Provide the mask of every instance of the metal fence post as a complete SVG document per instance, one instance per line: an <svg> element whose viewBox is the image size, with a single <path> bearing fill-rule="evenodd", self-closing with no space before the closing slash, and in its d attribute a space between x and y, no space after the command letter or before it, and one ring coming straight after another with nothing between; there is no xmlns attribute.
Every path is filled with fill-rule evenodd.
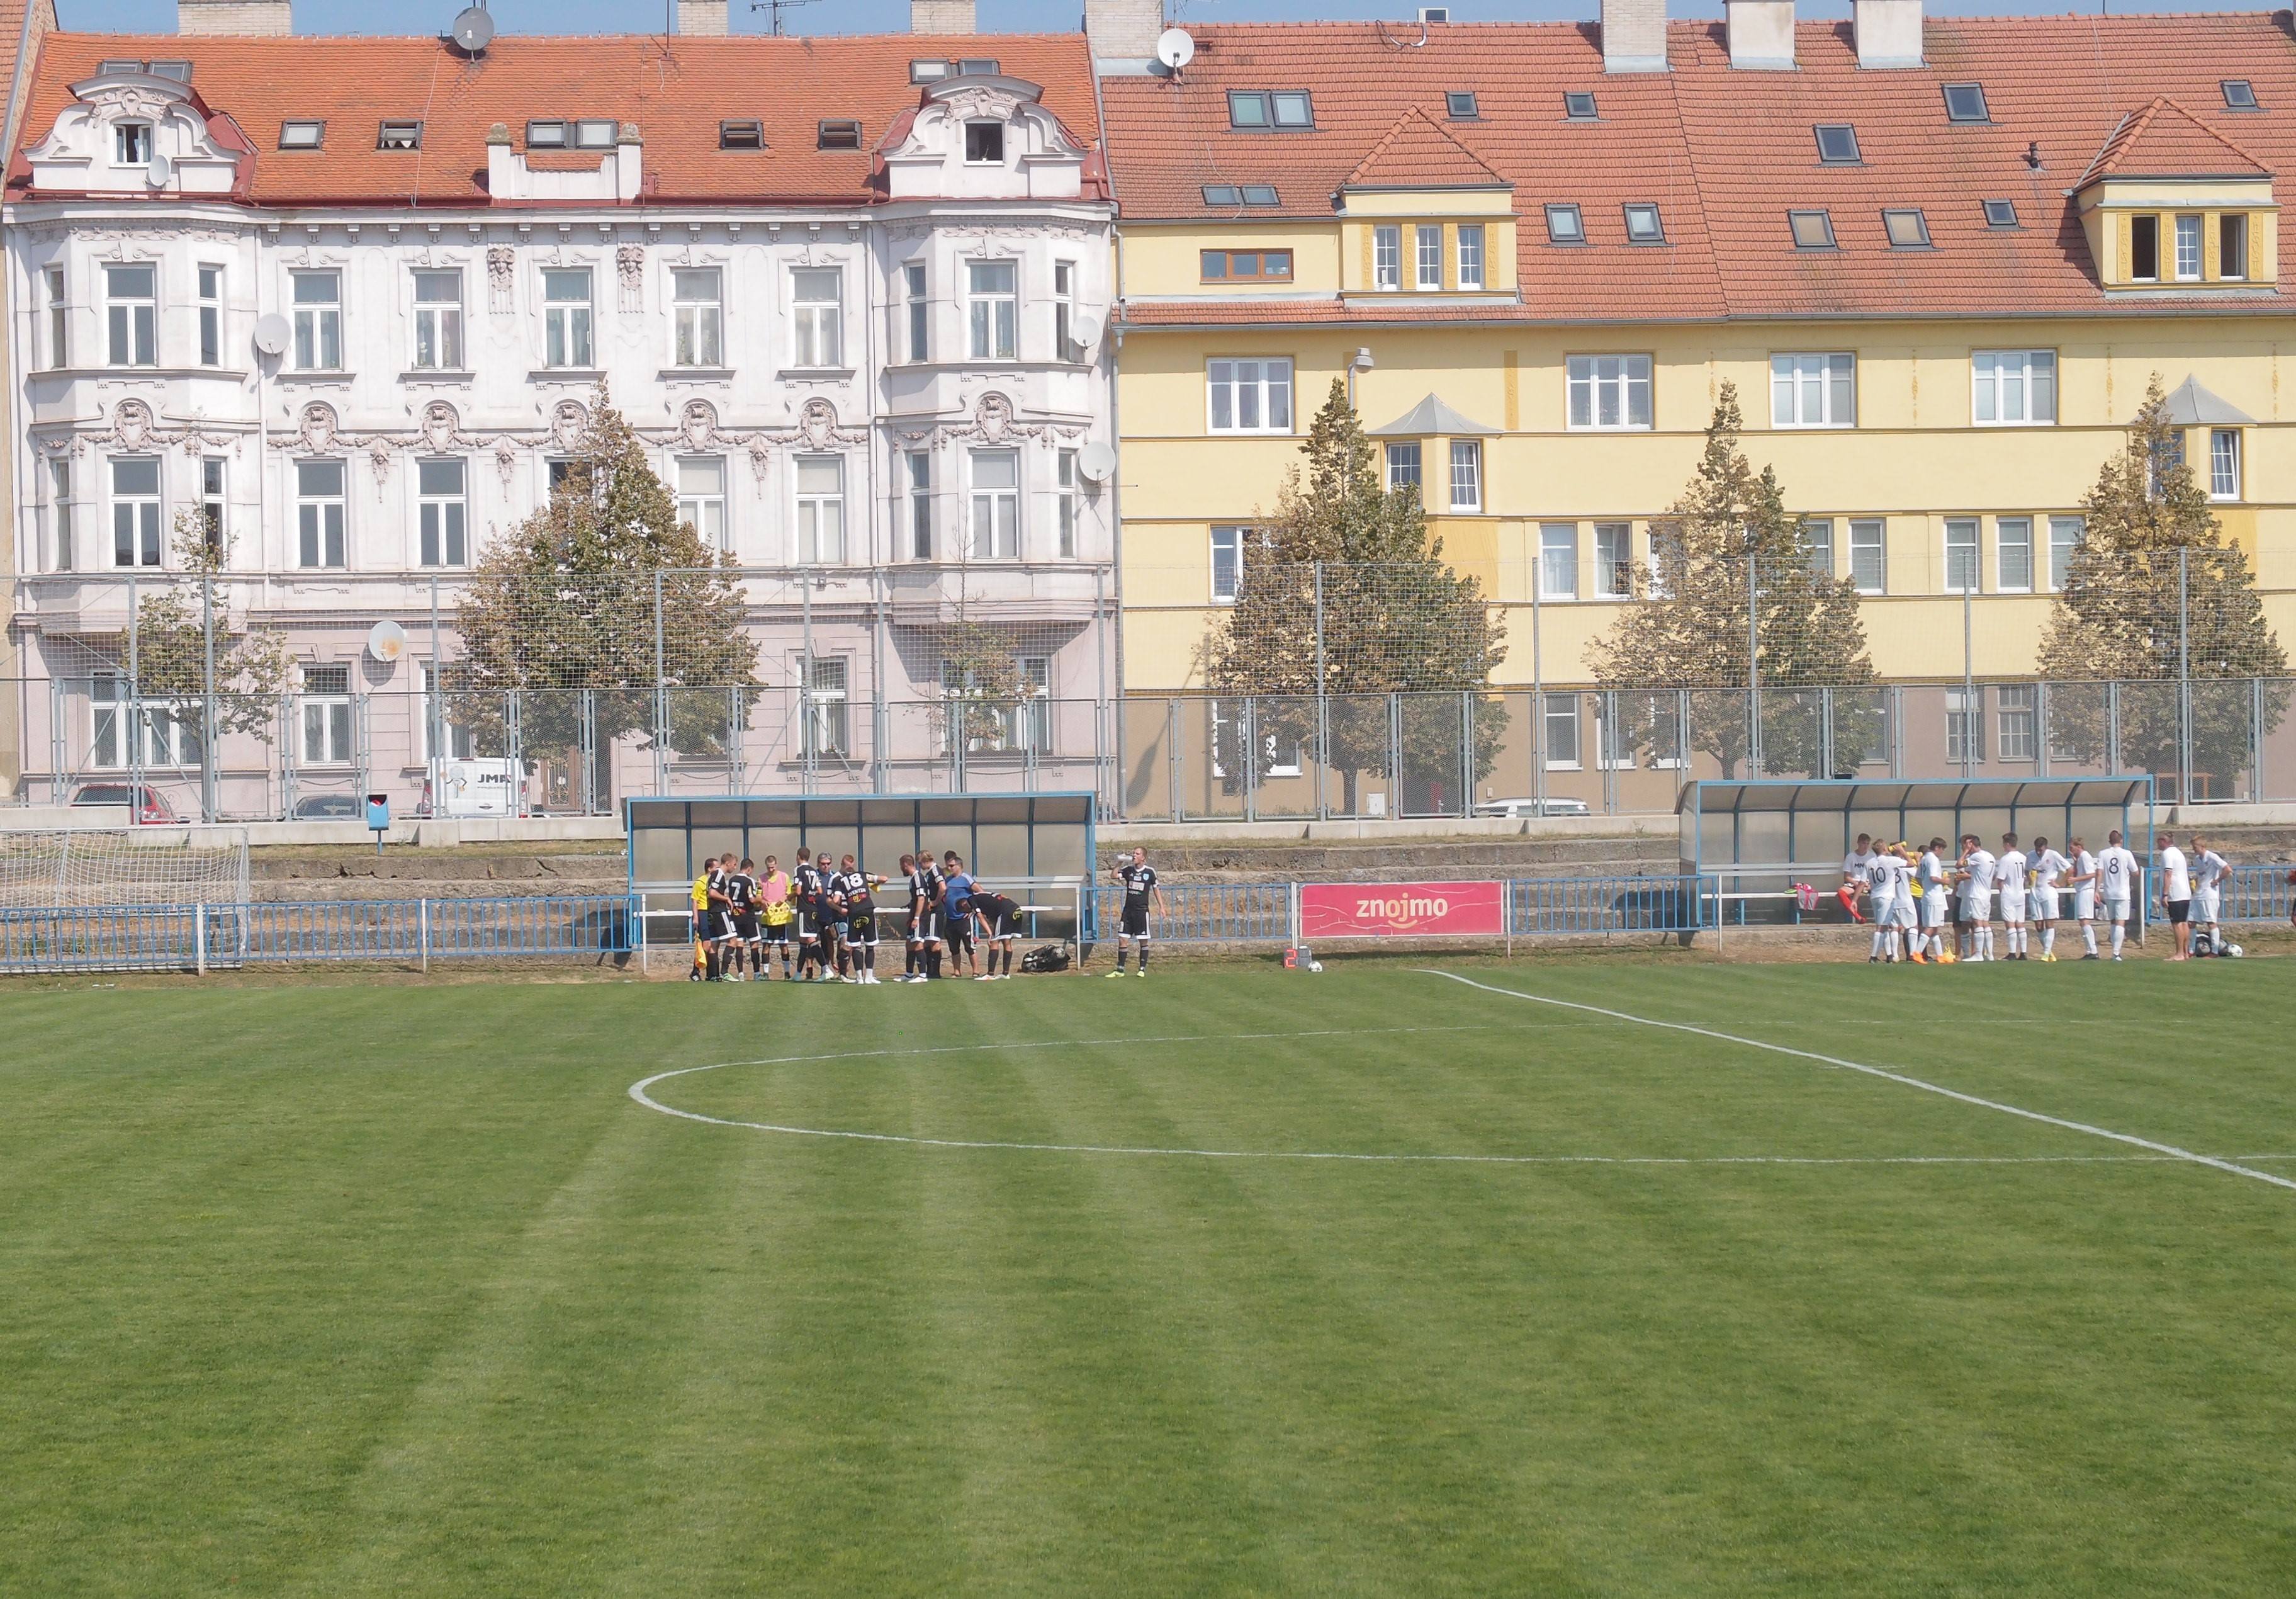
<svg viewBox="0 0 2296 1599"><path fill-rule="evenodd" d="M1390 690L1389 696L1388 734L1388 758L1389 816L1400 817L1404 812L1401 720L1401 693Z"/></svg>
<svg viewBox="0 0 2296 1599"><path fill-rule="evenodd" d="M2108 772L2118 775L2122 770L2120 750L2120 730L2119 681L2112 680L2105 685L2106 714L2106 753Z"/></svg>
<svg viewBox="0 0 2296 1599"><path fill-rule="evenodd" d="M2189 549L2178 549L2178 602L2179 652L2178 727L2179 804L2188 806L2193 802L2192 785L2193 745L2192 713L2193 709L2189 627Z"/></svg>
<svg viewBox="0 0 2296 1599"><path fill-rule="evenodd" d="M1256 821L1259 746L1256 720L1256 699L1247 695L1242 703L1238 725L1239 741L1238 758L1242 767L1244 806L1244 819L1248 822Z"/></svg>
<svg viewBox="0 0 2296 1599"><path fill-rule="evenodd" d="M430 681L425 700L426 749L425 778L435 816L445 805L444 783L436 780L441 768L439 763L447 752L445 738L444 698L448 680L444 669L439 613L439 585L435 574L430 580Z"/></svg>
<svg viewBox="0 0 2296 1599"><path fill-rule="evenodd" d="M195 906L193 926L195 951L195 972L198 976L206 975L207 907L203 903Z"/></svg>
<svg viewBox="0 0 2296 1599"><path fill-rule="evenodd" d="M1326 771L1329 762L1328 684L1326 680L1323 619L1324 595L1323 562L1316 562L1311 568L1314 589L1315 677L1316 791L1317 819L1327 819Z"/></svg>
<svg viewBox="0 0 2296 1599"><path fill-rule="evenodd" d="M1532 764L1533 792L1538 815L1545 816L1547 760L1541 629L1541 591L1543 585L1543 566L1535 556L1531 576L1532 644L1531 649L1532 688L1528 735Z"/></svg>
<svg viewBox="0 0 2296 1599"><path fill-rule="evenodd" d="M668 770L669 719L668 713L663 611L663 574L658 568L653 574L654 693L654 737L655 775L654 791L658 797L668 793Z"/></svg>
<svg viewBox="0 0 2296 1599"><path fill-rule="evenodd" d="M1459 696L1461 718L1461 757L1459 768L1460 816L1472 817L1474 813L1473 791L1475 763L1475 726L1473 691L1462 690Z"/></svg>
<svg viewBox="0 0 2296 1599"><path fill-rule="evenodd" d="M1982 718L1976 709L1973 679L1973 619L1972 590L1977 579L1976 574L1971 573L1965 578L1962 590L1964 618L1964 668L1962 708L1962 763L1964 779L1972 775L1978 741L1981 736Z"/></svg>
<svg viewBox="0 0 2296 1599"><path fill-rule="evenodd" d="M2266 741L2265 731L2265 708L2266 699L2263 678L2251 678L2251 775L2250 788L2251 803L2262 803L2266 798L2265 767Z"/></svg>
<svg viewBox="0 0 2296 1599"><path fill-rule="evenodd" d="M1748 661L1748 775L1759 776L1763 770L1759 680L1759 575L1756 554L1750 549L1747 558L1747 575L1749 589Z"/></svg>
<svg viewBox="0 0 2296 1599"><path fill-rule="evenodd" d="M418 938L422 972L427 974L430 960L430 898L424 898L419 903L419 931Z"/></svg>
<svg viewBox="0 0 2296 1599"><path fill-rule="evenodd" d="M213 589L213 573L202 573L203 685L204 697L201 734L201 796L202 819L211 824L217 819L215 746L217 736Z"/></svg>
<svg viewBox="0 0 2296 1599"><path fill-rule="evenodd" d="M1830 779L1837 773L1833 753L1834 744L1834 719L1835 709L1834 692L1830 686L1820 689L1821 729L1820 757L1823 769L1819 775Z"/></svg>
<svg viewBox="0 0 2296 1599"><path fill-rule="evenodd" d="M128 677L124 731L130 786L129 791L130 825L140 823L143 816L143 766L144 725L140 680L140 613L137 579L132 571L127 581L128 633Z"/></svg>
<svg viewBox="0 0 2296 1599"><path fill-rule="evenodd" d="M1177 824L1184 818L1185 810L1183 798L1184 767L1181 750L1181 729L1180 701L1175 698L1166 701L1168 762L1170 819Z"/></svg>

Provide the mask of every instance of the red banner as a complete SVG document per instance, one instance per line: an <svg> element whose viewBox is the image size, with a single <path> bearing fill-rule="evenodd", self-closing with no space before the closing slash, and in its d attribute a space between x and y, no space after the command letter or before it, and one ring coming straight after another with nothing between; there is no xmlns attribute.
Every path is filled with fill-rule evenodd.
<svg viewBox="0 0 2296 1599"><path fill-rule="evenodd" d="M1299 890L1300 937L1304 942L1333 938L1426 936L1500 937L1505 934L1505 884L1493 882L1301 884Z"/></svg>

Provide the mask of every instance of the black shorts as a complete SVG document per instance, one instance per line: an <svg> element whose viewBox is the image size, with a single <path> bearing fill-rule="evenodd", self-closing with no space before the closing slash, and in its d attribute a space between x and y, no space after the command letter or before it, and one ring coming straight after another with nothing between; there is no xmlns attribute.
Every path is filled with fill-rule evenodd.
<svg viewBox="0 0 2296 1599"><path fill-rule="evenodd" d="M764 941L770 945L786 946L790 941L791 923L786 921L778 923L767 922L764 929Z"/></svg>
<svg viewBox="0 0 2296 1599"><path fill-rule="evenodd" d="M878 941L875 913L871 910L857 910L849 914L844 927L844 940L849 946L875 945Z"/></svg>
<svg viewBox="0 0 2296 1599"><path fill-rule="evenodd" d="M1017 937L1013 917L993 912L986 913L988 927L987 939L992 942L1008 939Z"/></svg>
<svg viewBox="0 0 2296 1599"><path fill-rule="evenodd" d="M817 932L817 918L810 909L800 909L795 914L794 920L798 937L800 941L815 941Z"/></svg>
<svg viewBox="0 0 2296 1599"><path fill-rule="evenodd" d="M973 923L968 914L951 919L947 924L944 943L953 951L969 949L973 940Z"/></svg>
<svg viewBox="0 0 2296 1599"><path fill-rule="evenodd" d="M912 914L908 935L909 941L922 943L932 942L939 938L939 914L937 909L930 907Z"/></svg>
<svg viewBox="0 0 2296 1599"><path fill-rule="evenodd" d="M733 919L728 912L713 908L708 914L708 931L704 937L707 941L718 941L734 937Z"/></svg>
<svg viewBox="0 0 2296 1599"><path fill-rule="evenodd" d="M760 936L760 924L757 913L752 910L744 910L735 913L734 919L735 936L745 942L757 942Z"/></svg>
<svg viewBox="0 0 2296 1599"><path fill-rule="evenodd" d="M1122 911L1119 931L1119 938L1146 939L1150 938L1147 906L1127 905Z"/></svg>
<svg viewBox="0 0 2296 1599"><path fill-rule="evenodd" d="M2173 925L2185 925L2189 922L2191 904L2190 899L2165 901L2169 922Z"/></svg>

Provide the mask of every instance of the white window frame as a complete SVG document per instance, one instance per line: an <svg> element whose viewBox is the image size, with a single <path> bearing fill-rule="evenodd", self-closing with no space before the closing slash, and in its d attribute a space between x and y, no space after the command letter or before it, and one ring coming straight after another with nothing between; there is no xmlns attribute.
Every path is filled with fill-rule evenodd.
<svg viewBox="0 0 2296 1599"><path fill-rule="evenodd" d="M1415 440L1395 440L1386 443L1383 451L1385 487L1390 493L1406 487L1423 492L1423 453L1422 444Z"/></svg>
<svg viewBox="0 0 2296 1599"><path fill-rule="evenodd" d="M1482 291L1485 287L1485 226L1480 224L1464 224L1457 226L1456 256L1456 287L1461 291Z"/></svg>
<svg viewBox="0 0 2296 1599"><path fill-rule="evenodd" d="M183 770L200 764L198 740L190 734L189 718L178 702L146 700L131 707L128 682L118 672L101 672L92 680L90 698L90 766L102 771ZM132 708L135 726L131 734L126 726Z"/></svg>
<svg viewBox="0 0 2296 1599"><path fill-rule="evenodd" d="M1653 358L1648 354L1624 353L1613 355L1576 355L1566 357L1567 428L1574 431L1646 431L1653 427ZM1603 421L1604 403L1615 406L1614 420ZM1635 419L1638 398L1641 417Z"/></svg>
<svg viewBox="0 0 2296 1599"><path fill-rule="evenodd" d="M1417 225L1415 228L1414 286L1417 291L1439 291L1443 286L1444 247L1444 229L1439 225Z"/></svg>
<svg viewBox="0 0 2296 1599"><path fill-rule="evenodd" d="M677 515L681 525L691 525L702 543L714 553L730 553L733 548L729 512L729 463L725 455L679 455L674 462L677 495ZM714 472L715 485L700 480Z"/></svg>
<svg viewBox="0 0 2296 1599"><path fill-rule="evenodd" d="M348 462L340 456L296 460L292 464L296 493L297 570L345 570L348 566ZM332 469L337 483L332 490L312 487L321 480L308 475L313 469Z"/></svg>
<svg viewBox="0 0 2296 1599"><path fill-rule="evenodd" d="M1975 767L1985 764L1984 685L1965 689L1959 685L1947 687L1944 694L1945 709L1946 760L1948 765Z"/></svg>
<svg viewBox="0 0 2296 1599"><path fill-rule="evenodd" d="M2219 254L2219 280L2239 282L2249 278L2247 258L2251 225L2250 217L2243 212L2220 213L2218 218ZM2236 242L2237 249L2226 250L2225 245Z"/></svg>
<svg viewBox="0 0 2296 1599"><path fill-rule="evenodd" d="M1981 526L1980 518L1946 518L1944 524L1944 594L1981 593Z"/></svg>
<svg viewBox="0 0 2296 1599"><path fill-rule="evenodd" d="M2212 428L2210 432L2210 499L2217 502L2238 502L2243 496L2243 448L2241 430L2236 428Z"/></svg>
<svg viewBox="0 0 2296 1599"><path fill-rule="evenodd" d="M966 538L969 559L975 561L1017 561L1021 547L1021 508L1023 461L1017 447L972 447L966 451L967 499ZM994 463L1010 463L1010 482L983 481L983 467Z"/></svg>
<svg viewBox="0 0 2296 1599"><path fill-rule="evenodd" d="M1004 125L1001 121L978 118L966 120L964 125L964 163L968 166L1000 167L1004 164Z"/></svg>
<svg viewBox="0 0 2296 1599"><path fill-rule="evenodd" d="M1578 598L1578 525L1575 522L1546 522L1540 524L1537 579L1540 602L1575 601Z"/></svg>
<svg viewBox="0 0 2296 1599"><path fill-rule="evenodd" d="M425 268L412 273L413 319L412 371L457 372L464 370L463 275L459 268ZM427 298L443 285L451 285L452 298L447 299Z"/></svg>
<svg viewBox="0 0 2296 1599"><path fill-rule="evenodd" d="M906 316L907 361L913 365L930 362L931 306L927 262L920 258L903 264L903 282Z"/></svg>
<svg viewBox="0 0 2296 1599"><path fill-rule="evenodd" d="M1833 520L1826 517L1805 517L1799 525L1799 536L1805 558L1813 574L1830 580L1836 576L1836 548Z"/></svg>
<svg viewBox="0 0 2296 1599"><path fill-rule="evenodd" d="M155 125L146 121L123 120L113 124L113 165L122 168L146 167L151 163L155 147Z"/></svg>
<svg viewBox="0 0 2296 1599"><path fill-rule="evenodd" d="M545 314L543 366L548 370L594 371L594 274L590 266L542 268ZM578 284L581 291L578 299L571 291Z"/></svg>
<svg viewBox="0 0 2296 1599"><path fill-rule="evenodd" d="M1073 560L1078 554L1081 511L1080 476L1078 470L1078 451L1073 448L1060 448L1055 455L1056 557Z"/></svg>
<svg viewBox="0 0 2296 1599"><path fill-rule="evenodd" d="M204 526L203 537L211 557L219 560L228 546L226 538L228 521L228 480L227 462L225 457L209 455L201 457L200 502L201 514Z"/></svg>
<svg viewBox="0 0 2296 1599"><path fill-rule="evenodd" d="M1995 523L1996 593L2025 594L2036 591L2033 539L2033 520L2030 517L1996 517Z"/></svg>
<svg viewBox="0 0 2296 1599"><path fill-rule="evenodd" d="M1594 598L1609 600L1629 600L1633 594L1632 543L1632 522L1611 521L1593 523L1593 545L1595 562Z"/></svg>
<svg viewBox="0 0 2296 1599"><path fill-rule="evenodd" d="M1399 225L1380 224L1374 226L1374 288L1381 291L1399 291L1401 285L1400 256L1401 229Z"/></svg>
<svg viewBox="0 0 2296 1599"><path fill-rule="evenodd" d="M297 372L334 373L342 371L343 335L342 272L338 268L293 270L290 274L291 302L293 313L293 350Z"/></svg>
<svg viewBox="0 0 2296 1599"><path fill-rule="evenodd" d="M1071 260L1056 260L1053 265L1054 336L1054 359L1073 365L1084 363L1086 353L1082 344L1074 338L1078 309L1077 292L1078 264Z"/></svg>
<svg viewBox="0 0 2296 1599"><path fill-rule="evenodd" d="M1972 351L1972 426L2053 426L2056 419L2059 373L2057 352L2053 349L1980 349ZM2046 407L2037 403L2046 392Z"/></svg>
<svg viewBox="0 0 2296 1599"><path fill-rule="evenodd" d="M1780 352L1770 357L1774 427L1780 429L1848 429L1856 426L1856 360L1851 352Z"/></svg>
<svg viewBox="0 0 2296 1599"><path fill-rule="evenodd" d="M1880 518L1852 518L1849 523L1849 576L1860 595L1879 595L1887 594L1887 520Z"/></svg>
<svg viewBox="0 0 2296 1599"><path fill-rule="evenodd" d="M1213 525L1210 530L1210 596L1214 604L1235 604L1238 596L1250 529L1242 525Z"/></svg>
<svg viewBox="0 0 2296 1599"><path fill-rule="evenodd" d="M1010 257L966 260L968 356L973 362L1008 362L1017 359L1020 291L1020 263Z"/></svg>
<svg viewBox="0 0 2296 1599"><path fill-rule="evenodd" d="M725 309L723 269L717 267L672 266L670 271L673 307L672 366L686 370L718 370L725 366Z"/></svg>
<svg viewBox="0 0 2296 1599"><path fill-rule="evenodd" d="M850 660L844 656L813 654L800 663L805 675L805 712L802 723L806 750L809 755L843 758L850 753Z"/></svg>
<svg viewBox="0 0 2296 1599"><path fill-rule="evenodd" d="M2023 764L2037 762L2038 749L2038 698L2036 685L2030 684L2004 684L1993 685L1995 713L1995 748L1997 759L2003 763Z"/></svg>
<svg viewBox="0 0 2296 1599"><path fill-rule="evenodd" d="M156 330L159 266L154 261L104 262L102 271L107 317L107 365L115 367L150 367L158 365ZM149 293L123 292L114 286L139 271L146 275L144 281L150 284Z"/></svg>
<svg viewBox="0 0 2296 1599"><path fill-rule="evenodd" d="M47 294L47 370L62 370L70 365L70 319L69 277L65 266L59 265L45 267L43 280Z"/></svg>
<svg viewBox="0 0 2296 1599"><path fill-rule="evenodd" d="M845 504L845 457L840 454L809 454L792 456L791 470L793 502L792 527L796 529L796 561L800 566L842 565L847 558ZM833 463L835 480L833 489L817 485L808 489L805 482L808 467L818 468L824 463Z"/></svg>
<svg viewBox="0 0 2296 1599"><path fill-rule="evenodd" d="M428 661L422 665L418 742L425 764L435 758L463 760L472 758L475 751L474 731L467 722L458 722L454 716L455 693L440 688L440 666ZM444 753L434 751L431 742L434 711L436 724L444 735Z"/></svg>
<svg viewBox="0 0 2296 1599"><path fill-rule="evenodd" d="M76 532L74 510L72 463L69 455L48 456L48 487L51 512L51 545L57 571L77 570Z"/></svg>
<svg viewBox="0 0 2296 1599"><path fill-rule="evenodd" d="M461 456L419 457L414 464L417 506L417 563L424 569L457 569L469 564L468 463ZM454 488L449 491L434 486L438 469L451 465L455 469Z"/></svg>
<svg viewBox="0 0 2296 1599"><path fill-rule="evenodd" d="M162 565L164 539L164 455L154 454L111 456L106 478L111 490L113 537L113 568L123 570L157 569ZM150 465L152 476L151 489L122 488L121 468L137 465Z"/></svg>
<svg viewBox="0 0 2296 1599"><path fill-rule="evenodd" d="M1478 439L1452 439L1449 445L1449 510L1455 513L1479 514L1484 510L1484 499L1481 441Z"/></svg>
<svg viewBox="0 0 2296 1599"><path fill-rule="evenodd" d="M1211 433L1291 434L1293 430L1293 363L1290 357L1218 357L1207 361L1207 430ZM1226 403L1227 422L1220 421L1224 393ZM1248 422L1242 420L1248 408L1258 420Z"/></svg>
<svg viewBox="0 0 2296 1599"><path fill-rule="evenodd" d="M2053 515L2048 519L2050 533L2048 585L2052 590L2062 590L2066 583L2071 562L2086 535L2085 518L2079 515Z"/></svg>
<svg viewBox="0 0 2296 1599"><path fill-rule="evenodd" d="M1575 771L1583 770L1579 696L1575 693L1545 693L1539 732L1540 751L1545 768L1551 771ZM1554 737L1558 724L1567 728L1568 758L1562 758L1557 757L1559 741Z"/></svg>
<svg viewBox="0 0 2296 1599"><path fill-rule="evenodd" d="M305 666L303 685L298 693L300 765L304 767L340 767L354 764L357 755L349 667L331 665L317 667ZM313 673L340 674L341 689L313 685Z"/></svg>
<svg viewBox="0 0 2296 1599"><path fill-rule="evenodd" d="M791 291L792 334L791 365L802 370L838 370L842 368L842 268L836 266L791 267ZM829 286L829 295L824 299L819 292L824 282Z"/></svg>
<svg viewBox="0 0 2296 1599"><path fill-rule="evenodd" d="M2144 213L2130 217L2128 260L2131 282L2155 283L2161 280L2164 251L2160 216ZM2149 273L2139 271L2139 229L2149 230L2152 268Z"/></svg>
<svg viewBox="0 0 2296 1599"><path fill-rule="evenodd" d="M2204 218L2197 213L2178 213L2174 217L2173 228L2174 270L2176 280L2181 282L2197 282L2202 278L2204 267Z"/></svg>
<svg viewBox="0 0 2296 1599"><path fill-rule="evenodd" d="M912 450L905 454L906 482L906 488L910 537L910 559L920 562L932 561L935 545L932 495L932 455L928 450Z"/></svg>
<svg viewBox="0 0 2296 1599"><path fill-rule="evenodd" d="M198 362L203 367L214 368L222 366L224 325L225 268L217 263L201 262L195 267L195 281L198 291Z"/></svg>

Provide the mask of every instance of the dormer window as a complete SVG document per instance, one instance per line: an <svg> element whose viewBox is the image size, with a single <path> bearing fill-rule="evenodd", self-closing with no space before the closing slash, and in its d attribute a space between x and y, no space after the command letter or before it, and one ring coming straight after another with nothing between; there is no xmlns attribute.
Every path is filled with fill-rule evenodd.
<svg viewBox="0 0 2296 1599"><path fill-rule="evenodd" d="M114 125L114 162L120 167L149 165L152 152L152 126L144 122L122 122Z"/></svg>
<svg viewBox="0 0 2296 1599"><path fill-rule="evenodd" d="M965 123L965 162L977 165L1002 165L1004 161L1004 124L996 121L976 120Z"/></svg>
<svg viewBox="0 0 2296 1599"><path fill-rule="evenodd" d="M2223 80L2220 84L2220 90L2225 105L2228 110L2252 111L2260 108L2251 80Z"/></svg>
<svg viewBox="0 0 2296 1599"><path fill-rule="evenodd" d="M322 148L325 124L324 120L287 120L282 123L278 138L278 148L283 151L315 151Z"/></svg>
<svg viewBox="0 0 2296 1599"><path fill-rule="evenodd" d="M1975 82L1943 85L1942 91L1948 120L1958 123L1986 123L1990 121L1989 112L1982 86Z"/></svg>
<svg viewBox="0 0 2296 1599"><path fill-rule="evenodd" d="M952 74L952 64L948 60L937 58L913 59L909 65L909 81L914 84L924 84L940 81Z"/></svg>
<svg viewBox="0 0 2296 1599"><path fill-rule="evenodd" d="M1564 94L1566 119L1576 121L1598 121L1597 102L1595 93L1585 91L1570 91Z"/></svg>
<svg viewBox="0 0 2296 1599"><path fill-rule="evenodd" d="M721 121L719 144L721 150L760 151L766 148L761 121L757 119L730 119Z"/></svg>
<svg viewBox="0 0 2296 1599"><path fill-rule="evenodd" d="M1854 126L1849 125L1817 125L1814 129L1820 161L1828 165L1856 165L1860 163L1861 156Z"/></svg>
<svg viewBox="0 0 2296 1599"><path fill-rule="evenodd" d="M563 149L569 144L568 125L561 120L530 120L527 126L526 144L529 149Z"/></svg>
<svg viewBox="0 0 2296 1599"><path fill-rule="evenodd" d="M1478 97L1474 91L1450 91L1446 94L1447 114L1449 119L1458 120L1474 120L1480 118Z"/></svg>
<svg viewBox="0 0 2296 1599"><path fill-rule="evenodd" d="M861 139L861 123L856 119L822 119L817 125L817 148L824 150L858 150Z"/></svg>
<svg viewBox="0 0 2296 1599"><path fill-rule="evenodd" d="M382 121L379 127L377 148L383 151L415 151L421 148L422 123L417 120Z"/></svg>

